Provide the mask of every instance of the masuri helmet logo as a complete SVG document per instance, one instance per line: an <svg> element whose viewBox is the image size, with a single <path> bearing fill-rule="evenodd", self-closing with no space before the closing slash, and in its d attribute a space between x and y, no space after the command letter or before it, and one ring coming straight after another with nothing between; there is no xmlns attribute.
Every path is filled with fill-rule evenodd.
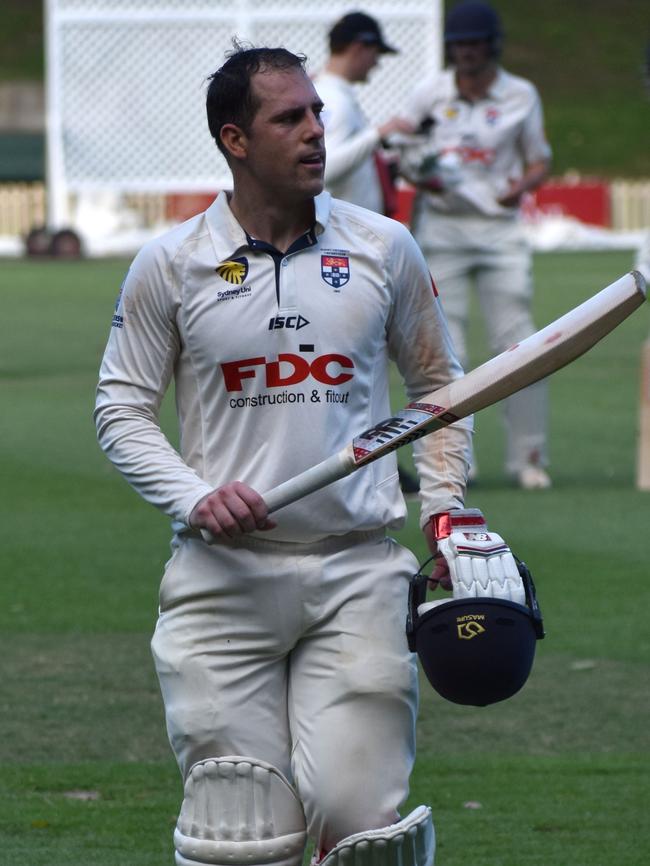
<svg viewBox="0 0 650 866"><path fill-rule="evenodd" d="M469 640L485 632L486 631L485 627L475 620L469 620L471 621L457 622L457 628L458 638L460 639Z"/></svg>

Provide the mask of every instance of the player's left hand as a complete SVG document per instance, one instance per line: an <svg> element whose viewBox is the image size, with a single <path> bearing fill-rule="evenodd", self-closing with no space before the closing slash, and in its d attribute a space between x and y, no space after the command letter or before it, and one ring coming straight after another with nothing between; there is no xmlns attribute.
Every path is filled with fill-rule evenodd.
<svg viewBox="0 0 650 866"><path fill-rule="evenodd" d="M434 567L428 581L429 590L435 590L439 587L444 590L449 591L453 589L453 584L448 562L442 552L439 552L434 559Z"/></svg>
<svg viewBox="0 0 650 866"><path fill-rule="evenodd" d="M452 580L448 563L443 554L439 549L434 534L432 522L430 521L424 526L423 530L429 549L435 556L433 569L428 582L429 589L434 590L439 587L444 590L448 591L452 589Z"/></svg>
<svg viewBox="0 0 650 866"><path fill-rule="evenodd" d="M510 549L500 535L489 530L485 526L485 531L454 531L446 538L439 541L439 547L449 566L454 598L478 598L485 597L506 599L525 605L525 593L521 577Z"/></svg>
<svg viewBox="0 0 650 866"><path fill-rule="evenodd" d="M489 530L479 509L453 511L448 515L451 521L444 536L436 536L435 519L431 519L423 529L430 548L435 555L435 567L429 579L430 588L452 589L454 598L490 597L505 598L525 605L525 593L521 577L511 550L500 535Z"/></svg>

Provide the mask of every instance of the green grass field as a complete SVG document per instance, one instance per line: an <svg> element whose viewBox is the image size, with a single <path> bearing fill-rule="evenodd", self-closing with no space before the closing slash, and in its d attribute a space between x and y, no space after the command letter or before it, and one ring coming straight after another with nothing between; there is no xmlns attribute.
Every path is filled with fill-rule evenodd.
<svg viewBox="0 0 650 866"><path fill-rule="evenodd" d="M181 795L180 779L170 754L148 644L155 620L158 582L168 550L168 521L135 496L96 447L91 416L97 371L125 261L41 262L1 261L2 338L0 342L2 523L0 603L0 865L15 866L158 866L173 862L171 835ZM511 700L482 710L449 705L424 686L419 726L419 756L409 805L431 803L438 835L438 866L640 866L648 849L648 676L650 657L647 622L650 495L634 490L639 351L650 325L646 307L588 354L550 380L553 490L530 494L511 487L501 473L502 440L498 407L484 411L476 420L481 479L468 498L531 567L548 629L526 688ZM536 257L536 319L541 327L629 269L633 253L546 254ZM423 556L414 505L401 539ZM473 321L474 364L485 358L480 322ZM164 424L172 429L168 406Z"/></svg>

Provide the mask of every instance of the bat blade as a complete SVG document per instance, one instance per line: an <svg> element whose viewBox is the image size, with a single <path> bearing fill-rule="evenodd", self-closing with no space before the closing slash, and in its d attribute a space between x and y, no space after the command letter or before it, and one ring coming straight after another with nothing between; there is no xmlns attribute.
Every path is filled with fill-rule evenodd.
<svg viewBox="0 0 650 866"><path fill-rule="evenodd" d="M614 329L645 301L647 288L643 276L637 271L632 271L536 333L454 381L406 407L394 416L357 435L351 443L332 456L263 494L269 512L273 512L349 474L359 468L421 437L491 405L534 383L565 366L583 354Z"/></svg>

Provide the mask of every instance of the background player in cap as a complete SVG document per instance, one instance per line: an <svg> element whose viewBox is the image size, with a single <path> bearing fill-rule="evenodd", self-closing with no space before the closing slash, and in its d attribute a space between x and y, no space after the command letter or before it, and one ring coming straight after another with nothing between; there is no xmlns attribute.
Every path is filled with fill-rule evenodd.
<svg viewBox="0 0 650 866"><path fill-rule="evenodd" d="M434 842L430 807L421 805L402 818L415 752L417 673L405 632L409 579L418 566L413 555L388 536L407 517L393 454L270 515L261 493L340 450L354 433L389 414L388 361L395 360L413 400L462 375L422 253L407 229L397 222L322 192L325 157L320 99L299 57L279 48L236 50L211 78L207 96L208 127L232 168L233 191L220 194L208 210L146 245L136 257L125 280L100 373L95 415L100 445L134 488L173 519L173 553L160 586L160 612L151 647L164 701L168 734L184 781L184 798L174 837L177 865L301 866L307 836L315 842L315 861L332 866L352 855L369 864L431 866ZM462 509L472 423L466 419L418 441L413 448L421 482L421 524L433 552L446 514ZM175 451L159 426L159 406L174 377L181 449ZM447 562L440 557L433 580L449 578ZM451 576L458 556L449 553Z"/></svg>
<svg viewBox="0 0 650 866"><path fill-rule="evenodd" d="M378 63L382 55L394 55L398 50L386 42L379 23L376 19L362 12L352 12L337 20L329 32L329 56L324 68L314 79L315 86L324 103L323 118L327 151L325 178L326 188L333 196L390 216L394 213L397 204L392 165L383 153L382 140L393 133L409 133L415 129L411 123L399 117L391 118L379 126L373 126L365 116L357 98L356 85L365 83L371 71ZM400 482L403 492L413 494L417 492L418 483L408 470L400 467Z"/></svg>
<svg viewBox="0 0 650 866"><path fill-rule="evenodd" d="M323 117L327 148L327 161L325 173L326 188L334 196L384 214L391 206L386 202L376 157L381 149L383 139L395 132L412 132L414 128L410 122L398 117L391 118L379 126L372 126L365 116L356 96L355 85L366 81L382 55L397 53L396 49L385 42L378 20L361 12L346 14L334 24L329 33L329 57L323 70L313 79L316 89L324 103Z"/></svg>
<svg viewBox="0 0 650 866"><path fill-rule="evenodd" d="M426 134L411 138L402 158L402 170L418 186L412 228L439 286L452 337L463 364L467 363L466 331L470 288L475 285L486 326L491 352L497 354L535 331L530 308L533 292L531 255L518 217L522 197L540 185L549 173L551 151L545 136L541 100L533 84L504 70L499 64L503 34L499 15L485 2L465 2L451 8L445 23L445 47L450 66L437 76L419 85L409 100L404 114ZM523 488L549 488L551 481L547 471L547 387L543 381L509 398L504 404L506 435L506 470Z"/></svg>

